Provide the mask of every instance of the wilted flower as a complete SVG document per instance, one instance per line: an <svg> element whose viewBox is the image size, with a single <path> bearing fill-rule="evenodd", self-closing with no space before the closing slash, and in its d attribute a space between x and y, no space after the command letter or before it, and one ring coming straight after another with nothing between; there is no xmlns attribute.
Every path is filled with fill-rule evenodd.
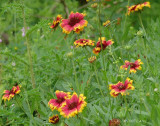
<svg viewBox="0 0 160 126"><path fill-rule="evenodd" d="M84 101L86 97L83 96L83 94L80 94L78 98L78 95L74 92L72 96L70 97L72 98L67 98L65 103L62 107L60 113L62 115L66 118L72 117L81 112L82 112L82 111L87 104L85 101Z"/></svg>
<svg viewBox="0 0 160 126"><path fill-rule="evenodd" d="M114 43L113 40L109 40L107 41L106 42L105 37L101 37L102 45L103 50L108 46L113 44ZM93 50L94 55L95 54L99 54L100 50L101 52L101 48L100 37L99 40L96 45L96 46Z"/></svg>
<svg viewBox="0 0 160 126"><path fill-rule="evenodd" d="M84 28L85 27L87 26L88 22L85 20L84 19L85 14L76 12L76 13L71 12L71 14L70 14L68 19L63 19L61 24L60 25L63 30L64 33L68 34L72 31L75 31L76 33L80 33L80 30L81 32Z"/></svg>
<svg viewBox="0 0 160 126"><path fill-rule="evenodd" d="M136 73L137 70L141 70L142 69L141 64L142 64L144 63L140 60L142 59L140 59L136 60L133 64L133 62L130 62L126 60L125 63L125 65L123 65L119 68L127 70L130 65L130 68L129 73L133 73L131 72Z"/></svg>
<svg viewBox="0 0 160 126"><path fill-rule="evenodd" d="M119 126L120 124L120 120L118 119L113 119L109 121L109 126Z"/></svg>
<svg viewBox="0 0 160 126"><path fill-rule="evenodd" d="M89 39L79 39L75 41L74 44L76 47L83 46L81 47L86 46L94 46L94 41L93 41Z"/></svg>
<svg viewBox="0 0 160 126"><path fill-rule="evenodd" d="M57 99L51 99L48 103L49 107L50 105L51 110L58 109L56 110L60 111L61 107L65 102L66 98L69 98L70 97L70 93L68 93L61 91L58 90L55 92Z"/></svg>
<svg viewBox="0 0 160 126"><path fill-rule="evenodd" d="M56 19L54 19L52 25L50 22L49 25L51 25L50 28L55 29L59 24L62 19L62 16L61 15L57 15Z"/></svg>
<svg viewBox="0 0 160 126"><path fill-rule="evenodd" d="M15 66L17 64L14 62L12 62L12 66Z"/></svg>
<svg viewBox="0 0 160 126"><path fill-rule="evenodd" d="M55 124L59 122L59 116L58 115L54 115L50 117L49 118L49 122L53 124Z"/></svg>
<svg viewBox="0 0 160 126"><path fill-rule="evenodd" d="M126 14L130 15L131 12L139 11L143 9L143 7L149 7L150 8L151 7L150 2L144 2L144 3L130 6L129 8L128 6L128 13Z"/></svg>
<svg viewBox="0 0 160 126"><path fill-rule="evenodd" d="M124 83L123 83L119 81L117 84L110 84L109 87L110 91L111 89L110 95L114 97L117 97L120 93L122 96L130 93L127 92L127 90L134 90L134 86L132 84L133 80L130 80L128 77Z"/></svg>
<svg viewBox="0 0 160 126"><path fill-rule="evenodd" d="M90 63L94 63L92 62L96 61L96 56L91 56L93 57L88 58L88 60Z"/></svg>
<svg viewBox="0 0 160 126"><path fill-rule="evenodd" d="M102 24L104 25L102 26L106 26L105 27L110 25L110 20L108 20Z"/></svg>
<svg viewBox="0 0 160 126"><path fill-rule="evenodd" d="M93 8L95 8L99 5L96 3L95 3L91 4L92 9Z"/></svg>
<svg viewBox="0 0 160 126"><path fill-rule="evenodd" d="M20 92L20 87L22 86L17 86L19 85L15 86L12 86L14 87L10 90L6 90L3 92L4 94L2 98L2 100L6 101L7 99L8 101L16 95L14 94L19 94Z"/></svg>

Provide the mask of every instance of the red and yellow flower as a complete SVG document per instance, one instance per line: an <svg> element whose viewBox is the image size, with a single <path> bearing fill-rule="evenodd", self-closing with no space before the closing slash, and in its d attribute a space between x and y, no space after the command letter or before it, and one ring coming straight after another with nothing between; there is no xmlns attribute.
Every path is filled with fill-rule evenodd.
<svg viewBox="0 0 160 126"><path fill-rule="evenodd" d="M65 103L62 107L60 113L60 114L66 118L72 117L81 112L82 112L82 111L87 104L85 101L85 98L87 98L82 95L84 94L80 94L78 98L78 95L74 92L72 96L70 97L72 98L67 98Z"/></svg>
<svg viewBox="0 0 160 126"><path fill-rule="evenodd" d="M63 30L64 33L69 34L70 34L71 31L74 31L79 34L81 30L82 32L85 26L86 27L88 23L85 19L84 21L85 14L76 12L76 13L71 12L71 14L70 14L68 19L63 19L61 24L60 25Z"/></svg>
<svg viewBox="0 0 160 126"><path fill-rule="evenodd" d="M59 116L58 115L54 115L50 117L49 118L49 122L53 124L55 124L59 122Z"/></svg>
<svg viewBox="0 0 160 126"><path fill-rule="evenodd" d="M129 8L128 6L128 13L126 14L130 15L131 12L139 11L143 9L143 7L149 7L150 8L151 7L150 2L144 2L144 3L130 6Z"/></svg>
<svg viewBox="0 0 160 126"><path fill-rule="evenodd" d="M19 94L20 92L20 86L16 85L18 86L12 86L14 87L10 90L6 90L3 92L4 94L2 98L2 100L6 101L7 99L9 101L11 99L16 95L14 94Z"/></svg>
<svg viewBox="0 0 160 126"><path fill-rule="evenodd" d="M123 65L119 68L127 70L130 65L130 68L129 73L133 73L131 72L136 73L137 70L141 70L142 69L141 64L142 64L144 63L140 60L142 59L139 59L134 62L130 62L126 60L125 63L125 65Z"/></svg>
<svg viewBox="0 0 160 126"><path fill-rule="evenodd" d="M110 91L111 89L110 95L114 97L117 97L120 93L122 96L130 93L127 92L127 90L134 90L135 89L133 85L132 84L133 80L130 80L128 77L124 83L123 83L119 81L117 84L110 84L109 87Z"/></svg>
<svg viewBox="0 0 160 126"><path fill-rule="evenodd" d="M68 93L61 91L58 90L55 92L57 99L50 99L50 102L49 100L48 104L52 111L55 109L57 109L59 112L61 108L64 103L65 103L67 97L68 99L70 97L70 93L68 91Z"/></svg>
<svg viewBox="0 0 160 126"><path fill-rule="evenodd" d="M49 27L53 29L57 28L57 27L62 19L62 16L61 15L57 15L56 19L54 19L52 25ZM49 25L51 24L50 22Z"/></svg>
<svg viewBox="0 0 160 126"><path fill-rule="evenodd" d="M115 41L111 40L106 41L105 38L106 37L101 37L102 45L103 50L108 46L113 44L114 42ZM94 55L95 54L99 54L101 50L101 48L100 37L99 40L96 45L96 46L93 50Z"/></svg>
<svg viewBox="0 0 160 126"><path fill-rule="evenodd" d="M74 44L76 47L77 47L82 46L80 47L87 46L94 46L94 41L93 41L89 39L79 39L75 41Z"/></svg>

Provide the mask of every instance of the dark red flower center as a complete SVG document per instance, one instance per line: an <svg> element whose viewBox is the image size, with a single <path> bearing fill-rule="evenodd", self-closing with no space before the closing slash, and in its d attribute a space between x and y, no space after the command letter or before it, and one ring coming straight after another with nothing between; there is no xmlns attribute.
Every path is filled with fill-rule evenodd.
<svg viewBox="0 0 160 126"><path fill-rule="evenodd" d="M120 90L124 90L126 87L123 85L121 85L117 88Z"/></svg>
<svg viewBox="0 0 160 126"><path fill-rule="evenodd" d="M70 26L74 26L76 24L80 22L80 19L76 17L72 18L69 19L69 24Z"/></svg>
<svg viewBox="0 0 160 126"><path fill-rule="evenodd" d="M75 102L71 103L69 106L69 110L73 110L72 109L77 107L77 103Z"/></svg>
<svg viewBox="0 0 160 126"><path fill-rule="evenodd" d="M57 100L57 101L59 104L63 102L64 101L66 100L64 98L60 98L58 99Z"/></svg>
<svg viewBox="0 0 160 126"><path fill-rule="evenodd" d="M133 63L131 63L130 66L131 68L135 68L137 65Z"/></svg>

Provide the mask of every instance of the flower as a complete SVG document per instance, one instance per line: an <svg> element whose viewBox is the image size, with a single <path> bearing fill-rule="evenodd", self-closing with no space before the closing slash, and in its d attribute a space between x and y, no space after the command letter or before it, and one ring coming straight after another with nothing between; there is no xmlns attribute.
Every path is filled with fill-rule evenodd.
<svg viewBox="0 0 160 126"><path fill-rule="evenodd" d="M150 8L151 7L150 2L144 2L144 3L130 6L129 8L128 6L128 13L126 14L130 15L131 12L139 11L143 9L143 7L149 7Z"/></svg>
<svg viewBox="0 0 160 126"><path fill-rule="evenodd" d="M94 41L93 41L89 39L79 39L75 41L74 44L74 45L78 47L80 46L84 47L82 46L94 46Z"/></svg>
<svg viewBox="0 0 160 126"><path fill-rule="evenodd" d="M55 124L59 122L59 116L58 115L54 115L50 117L49 118L49 122L53 124Z"/></svg>
<svg viewBox="0 0 160 126"><path fill-rule="evenodd" d="M84 19L85 14L76 12L76 13L71 12L71 14L70 14L68 19L63 19L61 24L60 25L63 30L64 33L68 34L72 31L74 31L79 34L81 30L82 31L87 25L89 23L85 20Z"/></svg>
<svg viewBox="0 0 160 126"><path fill-rule="evenodd" d="M25 33L26 35L25 31L26 32L24 27L21 29L22 33L22 37L25 37ZM29 27L26 28L29 29Z"/></svg>
<svg viewBox="0 0 160 126"><path fill-rule="evenodd" d="M122 96L130 93L126 93L126 90L134 90L134 86L132 84L133 80L130 80L130 78L127 78L125 82L124 83L124 84L121 82L120 81L116 84L110 84L109 87L110 91L111 89L110 95L114 97L117 97L120 93Z"/></svg>
<svg viewBox="0 0 160 126"><path fill-rule="evenodd" d="M2 100L6 101L7 99L8 101L16 95L14 94L19 94L20 92L20 88L21 86L16 85L18 86L13 86L13 88L12 88L10 92L10 90L6 90L3 92L4 94L2 98Z"/></svg>
<svg viewBox="0 0 160 126"><path fill-rule="evenodd" d="M66 102L62 107L60 113L60 114L66 118L72 117L81 112L82 112L83 108L88 104L84 101L86 97L83 96L83 94L80 94L78 98L78 95L74 92L72 96L70 97L72 98L68 98L67 97Z"/></svg>
<svg viewBox="0 0 160 126"><path fill-rule="evenodd" d="M2 43L2 39L0 39L0 43Z"/></svg>
<svg viewBox="0 0 160 126"><path fill-rule="evenodd" d="M109 121L109 126L119 126L120 124L120 120L118 119L113 119Z"/></svg>
<svg viewBox="0 0 160 126"><path fill-rule="evenodd" d="M110 25L110 20L108 20L102 24L104 25L102 26L106 26L105 27Z"/></svg>
<svg viewBox="0 0 160 126"><path fill-rule="evenodd" d="M94 63L92 62L96 61L96 56L91 56L93 57L88 58L88 60L90 63Z"/></svg>
<svg viewBox="0 0 160 126"><path fill-rule="evenodd" d="M130 62L126 60L125 63L125 65L123 65L119 68L127 70L130 65L130 68L129 73L133 73L131 72L136 73L137 70L141 70L142 69L141 64L143 64L143 62L141 62L141 59L136 60L133 64L133 62Z"/></svg>
<svg viewBox="0 0 160 126"><path fill-rule="evenodd" d="M108 46L113 44L114 43L112 39L107 41L106 42L105 37L101 37L102 44L103 50ZM96 46L93 50L94 55L95 54L99 54L100 50L101 52L101 48L100 37L99 40L96 45Z"/></svg>
<svg viewBox="0 0 160 126"><path fill-rule="evenodd" d="M55 92L57 99L50 99L50 102L49 100L48 104L52 111L55 109L57 109L59 112L63 103L64 105L66 98L69 98L70 97L70 93L68 93L61 91L58 90Z"/></svg>
<svg viewBox="0 0 160 126"><path fill-rule="evenodd" d="M97 8L98 4L96 3L92 3L94 4L91 4L92 9L93 8Z"/></svg>
<svg viewBox="0 0 160 126"><path fill-rule="evenodd" d="M53 29L57 28L57 27L62 19L62 16L61 15L57 15L56 19L54 19L52 25L49 27ZM50 22L49 25L51 24Z"/></svg>

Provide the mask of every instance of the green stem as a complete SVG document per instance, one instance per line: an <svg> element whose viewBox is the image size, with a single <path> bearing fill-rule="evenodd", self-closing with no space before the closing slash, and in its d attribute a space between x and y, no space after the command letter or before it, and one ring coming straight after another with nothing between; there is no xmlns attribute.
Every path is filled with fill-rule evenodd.
<svg viewBox="0 0 160 126"><path fill-rule="evenodd" d="M72 58L72 61L74 72L76 85L77 91L79 95L79 85L77 75L74 62Z"/></svg>
<svg viewBox="0 0 160 126"><path fill-rule="evenodd" d="M103 63L104 71L105 69L105 62L104 53L102 52L104 52L102 43L102 39L101 26L101 18L100 20L101 10L100 12L101 8L101 0L99 0L99 9L98 13L99 21L99 35L101 47L102 54L101 52L101 58Z"/></svg>
<svg viewBox="0 0 160 126"><path fill-rule="evenodd" d="M127 19L128 15L127 16L128 9L130 2L130 0L128 0L128 3L126 13L125 20L123 28L123 36L124 36L126 24ZM122 40L122 43L121 47L122 45L121 52L121 56L123 59L123 57L122 53L124 44L124 40Z"/></svg>
<svg viewBox="0 0 160 126"><path fill-rule="evenodd" d="M29 67L30 65L29 69L30 67L30 72L32 84L32 87L35 88L35 80L33 68L33 64L32 59L30 45L28 35L26 35L25 38L26 38L27 50L29 61ZM25 17L24 4L23 2L22 12L23 16L23 20L25 31L26 34L27 32L27 26Z"/></svg>
<svg viewBox="0 0 160 126"><path fill-rule="evenodd" d="M138 15L140 23L141 26L145 34L146 40L147 38L147 36L146 31L144 27L140 13ZM144 38L143 40L143 46L146 57L148 69L149 69L149 64L147 54L147 50L144 42Z"/></svg>
<svg viewBox="0 0 160 126"><path fill-rule="evenodd" d="M100 82L99 81L97 71L96 64L94 64L94 67L96 76L97 82L99 85L99 89L101 93L101 94L104 98L104 95L102 91Z"/></svg>
<svg viewBox="0 0 160 126"><path fill-rule="evenodd" d="M2 63L0 62L0 85L2 84ZM1 54L0 53L0 60L1 62L2 60Z"/></svg>

